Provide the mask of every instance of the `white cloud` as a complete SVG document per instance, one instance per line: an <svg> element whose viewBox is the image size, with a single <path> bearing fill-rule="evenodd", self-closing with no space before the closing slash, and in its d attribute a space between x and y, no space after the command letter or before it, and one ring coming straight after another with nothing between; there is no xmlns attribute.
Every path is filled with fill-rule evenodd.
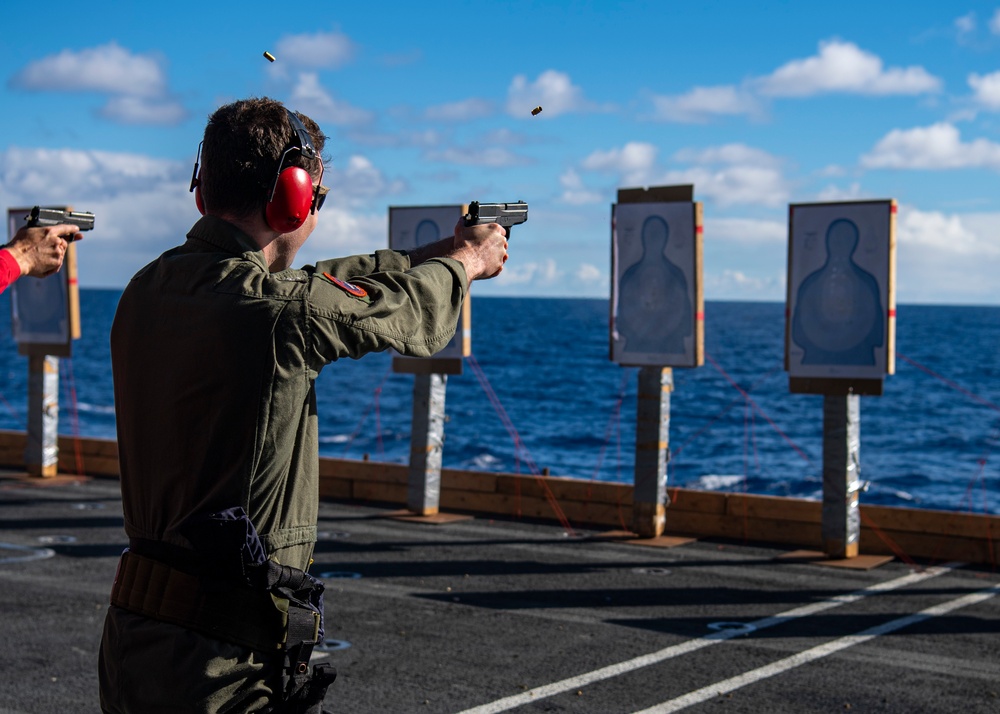
<svg viewBox="0 0 1000 714"><path fill-rule="evenodd" d="M707 217L704 222L706 240L715 241L726 241L735 243L751 245L770 244L787 244L788 232L787 223L771 220L744 218L715 218Z"/></svg>
<svg viewBox="0 0 1000 714"><path fill-rule="evenodd" d="M710 199L721 207L739 204L773 206L780 206L788 202L789 190L786 182L780 171L772 167L759 167L744 165L716 167L694 167L682 170L671 170L660 176L656 183L665 185L684 184L694 184L696 196Z"/></svg>
<svg viewBox="0 0 1000 714"><path fill-rule="evenodd" d="M496 280L498 284L509 285L530 285L535 288L545 289L557 284L563 278L563 273L558 268L556 261L551 258L539 261L529 262L512 261L505 266L504 270Z"/></svg>
<svg viewBox="0 0 1000 714"><path fill-rule="evenodd" d="M842 166L834 164L831 164L818 171L816 175L824 177L841 177L847 174L847 170Z"/></svg>
<svg viewBox="0 0 1000 714"><path fill-rule="evenodd" d="M100 115L123 124L150 125L175 125L185 120L189 113L184 107L172 100L161 100L135 96L111 97L100 111Z"/></svg>
<svg viewBox="0 0 1000 714"><path fill-rule="evenodd" d="M345 255L367 254L379 249L388 247L388 220L386 212L368 213L347 210L337 206L326 205L320 213L316 228L296 257L295 266L314 264L319 261Z"/></svg>
<svg viewBox="0 0 1000 714"><path fill-rule="evenodd" d="M441 145L445 139L443 135L432 129L410 131L406 130L389 132L374 130L370 127L360 125L350 129L346 136L353 142L369 147L388 148L418 147L423 148L429 148Z"/></svg>
<svg viewBox="0 0 1000 714"><path fill-rule="evenodd" d="M327 166L322 182L329 186L331 190L326 202L326 206L344 204L356 205L373 198L383 199L399 193L406 187L402 180L389 180L368 158L358 155L352 155L345 166L333 165Z"/></svg>
<svg viewBox="0 0 1000 714"><path fill-rule="evenodd" d="M1000 9L997 9L994 13L989 22L989 28L992 34L1000 35Z"/></svg>
<svg viewBox="0 0 1000 714"><path fill-rule="evenodd" d="M709 198L721 206L737 204L757 204L775 206L787 201L789 190L781 170L781 160L766 152L740 144L732 144L698 150L688 149L677 152L673 158L679 162L699 164L688 168L663 170L656 166L657 146L640 142L630 142L621 148L594 152L584 159L579 166L583 170L617 174L622 185L639 186L694 184L697 195Z"/></svg>
<svg viewBox="0 0 1000 714"><path fill-rule="evenodd" d="M10 86L32 91L93 92L112 95L99 111L99 115L119 123L150 125L175 125L186 119L188 114L181 104L168 96L166 78L160 62L155 56L134 54L112 42L98 47L77 51L66 50L28 64L10 79Z"/></svg>
<svg viewBox="0 0 1000 714"><path fill-rule="evenodd" d="M586 170L618 174L625 183L633 185L645 185L652 175L658 149L652 144L640 142L629 142L620 149L613 149L606 151L595 151L583 160L581 167Z"/></svg>
<svg viewBox="0 0 1000 714"><path fill-rule="evenodd" d="M594 111L598 108L586 99L581 88L573 84L568 74L554 70L546 70L532 83L523 75L515 76L508 89L507 110L510 115L515 117L533 119L531 112L536 106L543 106L543 111L538 117L550 119L565 113Z"/></svg>
<svg viewBox="0 0 1000 714"><path fill-rule="evenodd" d="M465 165L498 168L527 164L528 160L503 147L478 145L476 147L463 149L455 147L426 152L425 157L429 160L460 165Z"/></svg>
<svg viewBox="0 0 1000 714"><path fill-rule="evenodd" d="M724 269L720 271L705 271L705 292L707 298L717 300L731 299L736 300L781 301L785 300L785 284L786 280L784 274L768 276L764 275L752 275L742 270Z"/></svg>
<svg viewBox="0 0 1000 714"><path fill-rule="evenodd" d="M91 91L104 93L151 97L161 96L166 88L166 81L159 62L151 56L134 54L113 42L97 47L78 51L66 50L30 63L10 79L13 86L34 91Z"/></svg>
<svg viewBox="0 0 1000 714"><path fill-rule="evenodd" d="M373 117L370 112L353 106L337 99L321 86L317 74L307 72L299 75L296 85L292 89L290 100L286 104L294 105L297 110L303 112L320 124L327 122L339 126L359 125L369 123Z"/></svg>
<svg viewBox="0 0 1000 714"><path fill-rule="evenodd" d="M974 73L970 74L967 81L969 85L974 91L973 100L978 104L986 108L995 110L1000 109L1000 71L985 75L981 75Z"/></svg>
<svg viewBox="0 0 1000 714"><path fill-rule="evenodd" d="M559 180L563 188L563 192L561 196L562 201L571 205L579 205L596 204L605 201L605 196L601 193L587 188L578 173L574 169L569 169L560 176Z"/></svg>
<svg viewBox="0 0 1000 714"><path fill-rule="evenodd" d="M855 182L846 188L830 185L820 191L817 195L817 200L823 202L829 202L851 200L862 198L864 194L859 183Z"/></svg>
<svg viewBox="0 0 1000 714"><path fill-rule="evenodd" d="M522 146L530 142L524 134L513 131L507 128L498 128L489 131L482 136L481 142L488 145L499 144L507 146Z"/></svg>
<svg viewBox="0 0 1000 714"><path fill-rule="evenodd" d="M651 99L653 110L648 119L687 123L706 123L721 116L745 116L758 120L766 115L766 99L780 97L807 97L833 92L869 95L911 95L938 92L943 82L920 67L885 67L882 59L852 43L834 39L819 43L819 51L815 56L789 61L767 76L751 78L738 85L697 86L683 94L670 96L654 95ZM970 21L974 24L974 17L957 19L956 27L967 27Z"/></svg>
<svg viewBox="0 0 1000 714"><path fill-rule="evenodd" d="M683 95L669 96L654 96L652 100L654 111L651 119L656 120L689 123L705 123L718 116L729 116L744 115L755 117L762 115L762 108L758 99L745 89L729 85L709 87L696 87Z"/></svg>
<svg viewBox="0 0 1000 714"><path fill-rule="evenodd" d="M583 283L600 283L607 284L607 276L597 267L591 264L583 263L578 266L575 276L577 280Z"/></svg>
<svg viewBox="0 0 1000 714"><path fill-rule="evenodd" d="M923 211L901 204L898 215L897 232L898 243L897 274L899 302L945 302L971 304L988 304L996 302L996 276L1000 271L1000 213L947 214L936 211Z"/></svg>
<svg viewBox="0 0 1000 714"><path fill-rule="evenodd" d="M766 151L738 143L732 143L704 149L681 149L673 155L677 161L688 163L713 164L751 164L757 166L777 167L782 164L782 160Z"/></svg>
<svg viewBox="0 0 1000 714"><path fill-rule="evenodd" d="M356 53L356 46L347 35L335 31L329 32L306 33L295 35L285 35L279 40L272 54L276 57L276 62L270 66L279 72L285 63L298 67L314 69L325 68L338 68L350 62Z"/></svg>
<svg viewBox="0 0 1000 714"><path fill-rule="evenodd" d="M494 115L498 109L493 101L475 98L471 98L464 100L428 108L426 112L426 117L431 120L455 122L461 122L470 121Z"/></svg>
<svg viewBox="0 0 1000 714"><path fill-rule="evenodd" d="M769 75L753 82L762 95L780 97L803 97L832 92L844 92L874 95L911 95L940 91L941 81L919 66L886 68L881 58L849 42L831 40L820 43L818 54L808 58L790 61Z"/></svg>
<svg viewBox="0 0 1000 714"><path fill-rule="evenodd" d="M958 129L950 123L941 122L933 125L906 130L895 129L880 140L872 150L861 158L861 165L867 168L917 169L1000 168L1000 145L985 139L977 139L970 142L963 142Z"/></svg>
<svg viewBox="0 0 1000 714"><path fill-rule="evenodd" d="M674 156L675 160L698 165L685 169L668 171L657 179L657 183L665 185L691 183L695 185L696 195L710 198L720 206L739 204L756 204L776 207L788 201L789 189L781 171L782 160L764 151L741 144L729 144L699 150L690 149L679 151Z"/></svg>
<svg viewBox="0 0 1000 714"><path fill-rule="evenodd" d="M923 211L903 205L899 209L897 227L900 246L928 248L955 256L960 255L987 257L1000 255L1000 222L1000 214L949 215L936 211Z"/></svg>
<svg viewBox="0 0 1000 714"><path fill-rule="evenodd" d="M975 31L977 24L976 12L970 12L955 19L954 25L960 36L969 34Z"/></svg>
<svg viewBox="0 0 1000 714"><path fill-rule="evenodd" d="M61 149L31 149L11 148L0 154L0 185L4 197L12 204L23 203L36 204L51 203L55 205L95 200L134 193L144 186L154 190L185 182L189 179L190 166L180 162L157 159L142 155L126 153Z"/></svg>

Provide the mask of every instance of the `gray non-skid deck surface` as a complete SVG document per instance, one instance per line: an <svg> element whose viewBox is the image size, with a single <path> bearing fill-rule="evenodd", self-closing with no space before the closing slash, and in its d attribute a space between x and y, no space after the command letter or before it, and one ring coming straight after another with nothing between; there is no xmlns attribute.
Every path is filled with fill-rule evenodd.
<svg viewBox="0 0 1000 714"><path fill-rule="evenodd" d="M667 550L586 538L594 532L566 535L561 527L480 518L438 527L381 518L388 509L323 503L314 571L327 579L327 636L340 676L328 695L328 708L338 712L572 712L610 714L646 711L734 712L1000 712L1000 576L990 568L913 569L899 560L866 572L776 560L782 549L703 540ZM0 601L4 645L0 650L0 712L97 712L96 654L111 581L125 540L116 480L39 484L0 474Z"/></svg>

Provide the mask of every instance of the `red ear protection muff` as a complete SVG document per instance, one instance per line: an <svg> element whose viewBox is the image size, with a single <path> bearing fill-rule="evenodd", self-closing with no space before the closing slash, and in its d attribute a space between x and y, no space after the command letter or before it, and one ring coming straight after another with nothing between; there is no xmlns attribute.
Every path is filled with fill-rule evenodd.
<svg viewBox="0 0 1000 714"><path fill-rule="evenodd" d="M283 153L273 182L269 191L269 199L265 209L265 219L270 229L283 233L294 231L304 223L309 213L318 209L319 193L319 181L314 188L311 176L307 170L299 167L286 165L289 154L297 150L304 158L320 160L321 179L324 171L320 157L315 149L308 131L295 113L286 108L289 121L295 134L292 142ZM201 213L205 215L205 207L200 188L199 165L203 140L199 145L189 190L195 193L196 205Z"/></svg>
<svg viewBox="0 0 1000 714"><path fill-rule="evenodd" d="M292 166L282 169L276 177L273 185L270 199L265 208L265 219L270 228L281 233L293 232L306 221L314 200L312 178L310 174L303 168Z"/></svg>
<svg viewBox="0 0 1000 714"><path fill-rule="evenodd" d="M295 133L293 141L283 154L270 193L270 198L265 210L265 217L269 227L281 233L286 233L296 230L305 222L309 213L315 210L318 198L318 185L314 188L311 175L303 168L285 165L290 152L297 151L306 159L320 159L307 130L296 114L286 108L289 121ZM321 161L321 179L323 169Z"/></svg>

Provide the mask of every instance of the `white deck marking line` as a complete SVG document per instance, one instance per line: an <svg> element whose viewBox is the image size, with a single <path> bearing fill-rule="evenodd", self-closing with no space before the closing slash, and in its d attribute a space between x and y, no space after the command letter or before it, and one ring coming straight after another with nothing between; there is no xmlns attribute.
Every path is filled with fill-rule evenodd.
<svg viewBox="0 0 1000 714"><path fill-rule="evenodd" d="M496 714L561 693L574 690L598 681L614 677L679 656L746 634L746 629L719 631L645 655L583 674L529 690L525 692L459 712L459 714ZM889 591L936 577L964 564L955 562L917 572L830 599L798 607L780 614L751 622L746 624L759 630L860 600L871 595Z"/></svg>
<svg viewBox="0 0 1000 714"><path fill-rule="evenodd" d="M987 589L960 597L955 599L868 629L856 634L843 637L812 648L765 666L702 688L668 701L641 711L635 714L669 714L711 699L784 672L921 621L949 613L954 610L986 600L1000 593L1000 584Z"/></svg>
<svg viewBox="0 0 1000 714"><path fill-rule="evenodd" d="M28 546L8 543L0 543L0 554L4 551L13 551L22 555L9 556L5 555L0 558L0 564L17 563L51 558L56 555L55 551L49 548Z"/></svg>

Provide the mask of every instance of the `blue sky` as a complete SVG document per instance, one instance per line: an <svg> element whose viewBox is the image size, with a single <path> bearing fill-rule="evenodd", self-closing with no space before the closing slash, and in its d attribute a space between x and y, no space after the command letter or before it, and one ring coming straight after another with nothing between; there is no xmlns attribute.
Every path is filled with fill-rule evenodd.
<svg viewBox="0 0 1000 714"><path fill-rule="evenodd" d="M1000 304L1000 3L885 2L616 2L260 3L71 3L54 0L41 14L29 3L8 3L3 10L0 208L64 203L97 213L97 227L80 246L80 282L85 287L121 287L140 266L181 240L198 215L186 187L205 119L220 104L243 96L269 95L315 118L330 137L326 181L333 190L300 263L386 246L388 206L527 200L530 221L514 230L509 267L499 279L475 286L476 295L608 297L610 266L610 208L618 188L692 183L705 211L704 278L706 299L784 300L788 203L891 198L898 200L898 296L900 303Z"/></svg>

